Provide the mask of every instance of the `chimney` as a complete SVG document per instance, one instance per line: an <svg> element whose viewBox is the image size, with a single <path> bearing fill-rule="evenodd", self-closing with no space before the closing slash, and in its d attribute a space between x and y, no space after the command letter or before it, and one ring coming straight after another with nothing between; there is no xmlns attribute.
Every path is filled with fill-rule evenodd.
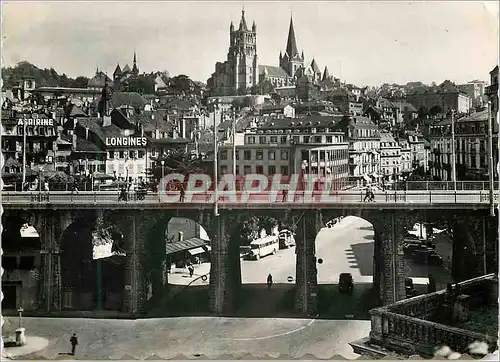
<svg viewBox="0 0 500 362"><path fill-rule="evenodd" d="M179 238L179 242L183 241L183 234L185 234L181 231L180 230L178 234Z"/></svg>
<svg viewBox="0 0 500 362"><path fill-rule="evenodd" d="M85 127L85 139L88 140L89 128L87 127Z"/></svg>

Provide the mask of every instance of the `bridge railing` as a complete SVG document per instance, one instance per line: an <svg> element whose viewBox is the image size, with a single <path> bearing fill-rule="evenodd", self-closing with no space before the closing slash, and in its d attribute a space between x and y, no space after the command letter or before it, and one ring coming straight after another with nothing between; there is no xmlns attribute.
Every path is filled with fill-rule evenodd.
<svg viewBox="0 0 500 362"><path fill-rule="evenodd" d="M445 191L454 191L454 183L450 181L409 181L407 182L397 182L391 185L391 190L399 191L423 191L421 190L432 191L438 190ZM108 184L104 183L94 184L90 182L80 182L76 184L79 191L118 191L119 186L116 184ZM456 181L456 191L466 191L489 190L489 183L484 181ZM3 187L3 191L38 191L40 185L43 190L43 184L35 186L31 185L23 189L21 183L18 182L14 183L4 182ZM71 191L74 187L75 183L49 182L49 187L51 191ZM340 186L342 191L348 191L360 186L356 181L345 181ZM499 182L494 182L494 189L499 190Z"/></svg>
<svg viewBox="0 0 500 362"><path fill-rule="evenodd" d="M66 203L71 204L104 204L128 202L153 204L164 203L215 203L214 192L186 192L182 201L179 191L175 191L160 193L151 193L141 194L134 192L127 193L126 200L119 200L119 191L81 191L77 192L65 191L53 191L7 192L3 191L2 196L2 204ZM306 193L302 192L290 193L285 198L282 192L278 193L261 192L248 194L243 192L218 194L218 203L223 204L245 203L254 204L284 203L307 204L333 204L337 203L352 204L364 203L366 195L364 191L340 191L329 194L323 194L319 192ZM374 191L374 203L381 204L486 204L490 201L489 191L438 191ZM494 194L494 202L498 203L498 190Z"/></svg>

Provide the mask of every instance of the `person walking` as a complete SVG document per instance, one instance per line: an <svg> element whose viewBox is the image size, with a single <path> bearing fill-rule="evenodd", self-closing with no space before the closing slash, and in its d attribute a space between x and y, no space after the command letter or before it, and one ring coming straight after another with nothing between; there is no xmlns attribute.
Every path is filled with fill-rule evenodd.
<svg viewBox="0 0 500 362"><path fill-rule="evenodd" d="M270 289L273 283L273 279L271 274L269 274L267 278L268 291Z"/></svg>
<svg viewBox="0 0 500 362"><path fill-rule="evenodd" d="M75 356L75 351L76 347L78 344L78 340L76 334L74 333L70 339L71 347L71 355Z"/></svg>
<svg viewBox="0 0 500 362"><path fill-rule="evenodd" d="M366 190L365 196L363 202L370 201L371 201L371 196L372 194L370 186L368 186Z"/></svg>
<svg viewBox="0 0 500 362"><path fill-rule="evenodd" d="M180 202L184 202L185 198L185 189L183 183L181 183L179 184L180 196Z"/></svg>
<svg viewBox="0 0 500 362"><path fill-rule="evenodd" d="M289 186L287 183L285 186L284 184L283 193L283 197L282 202L287 202L288 196L288 192L289 192L288 188Z"/></svg>
<svg viewBox="0 0 500 362"><path fill-rule="evenodd" d="M188 267L188 271L189 271L190 278L192 278L194 273L194 267L191 263Z"/></svg>

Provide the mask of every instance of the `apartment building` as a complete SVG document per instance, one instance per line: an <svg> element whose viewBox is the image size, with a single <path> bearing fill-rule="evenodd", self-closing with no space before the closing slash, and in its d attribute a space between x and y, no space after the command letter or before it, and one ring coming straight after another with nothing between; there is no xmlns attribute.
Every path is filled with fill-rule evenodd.
<svg viewBox="0 0 500 362"><path fill-rule="evenodd" d="M391 133L384 132L380 134L380 157L381 173L386 179L390 179L395 180L401 171L401 147L398 143L394 138Z"/></svg>
<svg viewBox="0 0 500 362"><path fill-rule="evenodd" d="M488 110L483 110L460 118L455 121L455 150L456 170L457 180L478 180L487 181L489 176L488 129ZM451 118L448 118L431 127L431 157L432 164L431 171L432 175L447 181L452 180L451 168L452 150ZM492 121L493 131L493 156L495 166L498 162L498 125ZM495 171L495 179L498 175Z"/></svg>
<svg viewBox="0 0 500 362"><path fill-rule="evenodd" d="M311 116L306 118L296 119L285 118L269 120L259 127L247 131L244 136L244 144L236 146L236 171L237 175L256 173L270 176L276 174L288 175L304 173L315 174L332 179L339 186L348 178L348 144L342 131L337 129L341 117L332 117ZM219 174L231 173L233 162L231 145L227 144L219 147Z"/></svg>
<svg viewBox="0 0 500 362"><path fill-rule="evenodd" d="M372 182L380 178L381 171L380 168L380 134L379 127L368 118L359 116L353 117L343 117L338 127L343 131L346 137L346 141L349 142L349 176L353 179L363 179L368 183Z"/></svg>

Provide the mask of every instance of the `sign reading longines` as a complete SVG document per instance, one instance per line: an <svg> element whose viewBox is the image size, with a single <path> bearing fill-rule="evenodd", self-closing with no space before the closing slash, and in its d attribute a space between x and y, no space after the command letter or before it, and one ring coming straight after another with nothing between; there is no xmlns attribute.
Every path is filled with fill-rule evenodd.
<svg viewBox="0 0 500 362"><path fill-rule="evenodd" d="M106 137L105 141L105 145L108 146L127 146L146 147L147 145L147 138L145 137Z"/></svg>

